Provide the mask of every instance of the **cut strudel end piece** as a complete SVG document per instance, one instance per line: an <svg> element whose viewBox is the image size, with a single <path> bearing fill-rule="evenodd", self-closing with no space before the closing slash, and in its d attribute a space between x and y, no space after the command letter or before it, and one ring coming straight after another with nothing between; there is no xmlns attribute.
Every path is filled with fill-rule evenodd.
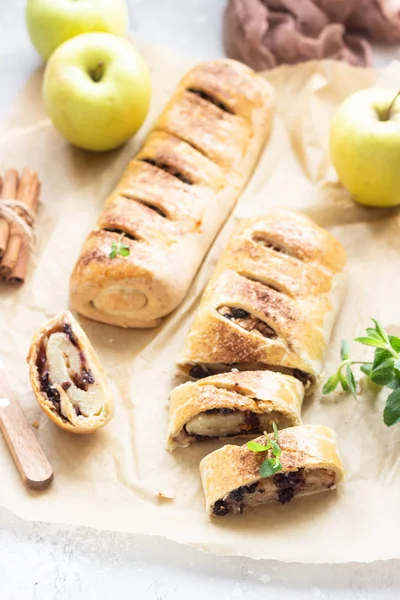
<svg viewBox="0 0 400 600"><path fill-rule="evenodd" d="M313 494L335 488L344 475L343 467L338 448L336 433L330 428L319 425L302 425L279 431L278 442L281 449L280 459L283 470L263 479L260 475L260 465L269 455L263 452L257 453L250 450L246 445L240 446L227 445L206 456L200 463L200 470L206 503L206 510L210 515L221 516L231 513L242 513L246 508L272 501L277 501L284 505L294 497ZM253 440L265 444L265 436Z"/></svg>
<svg viewBox="0 0 400 600"><path fill-rule="evenodd" d="M48 416L60 427L74 433L81 434L91 433L108 422L113 414L113 402L108 390L105 375L94 350L85 333L69 311L61 313L45 325L33 338L27 361L29 363L31 384L38 403Z"/></svg>
<svg viewBox="0 0 400 600"><path fill-rule="evenodd" d="M182 301L207 251L229 214L252 173L271 130L273 110L272 88L264 79L239 62L228 60L217 60L198 64L183 78L138 154L129 164L115 190L108 199L95 229L88 236L71 278L70 293L71 307L91 319L124 327L154 327ZM117 252L122 243L123 253Z"/></svg>
<svg viewBox="0 0 400 600"><path fill-rule="evenodd" d="M299 378L306 385L306 393L310 392L320 373L333 326L344 292L346 255L342 246L329 232L319 227L307 217L290 210L278 209L270 212L267 216L244 221L233 235L221 257L206 289L190 330L178 365L185 374L198 378L234 368L241 370L264 369L276 370Z"/></svg>
<svg viewBox="0 0 400 600"><path fill-rule="evenodd" d="M245 435L253 435L271 430L274 421L279 429L301 424L301 409L304 393L304 387L298 380L290 376L268 371L250 371L248 372L233 372L211 376L195 382L189 382L175 388L170 395L170 411L167 447L172 450L178 447L188 447L192 442Z"/></svg>

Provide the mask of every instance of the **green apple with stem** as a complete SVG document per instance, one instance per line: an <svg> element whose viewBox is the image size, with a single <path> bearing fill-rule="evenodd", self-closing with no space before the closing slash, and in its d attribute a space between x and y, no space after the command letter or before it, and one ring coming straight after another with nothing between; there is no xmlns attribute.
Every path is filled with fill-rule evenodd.
<svg viewBox="0 0 400 600"><path fill-rule="evenodd" d="M43 83L43 96L46 109L55 127L70 143L81 148L93 151L106 151L121 146L140 128L147 114L150 102L151 88L149 70L141 55L128 40L105 33L86 33L68 40L54 52L46 66Z"/></svg>
<svg viewBox="0 0 400 600"><path fill-rule="evenodd" d="M355 201L365 206L378 207L392 207L400 204L400 92L384 88L370 88L354 93L342 103L334 116L330 133L330 151L333 164L342 183L352 195Z"/></svg>
<svg viewBox="0 0 400 600"><path fill-rule="evenodd" d="M126 0L27 0L26 17L29 35L34 46L44 60L48 59L57 47L69 39L83 33L92 32L106 32L121 36L126 36L128 27L128 12Z"/></svg>

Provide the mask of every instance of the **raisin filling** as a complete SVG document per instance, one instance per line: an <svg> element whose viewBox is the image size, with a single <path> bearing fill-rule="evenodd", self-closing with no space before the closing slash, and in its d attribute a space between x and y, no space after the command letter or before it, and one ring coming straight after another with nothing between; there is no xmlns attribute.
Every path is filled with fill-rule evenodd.
<svg viewBox="0 0 400 600"><path fill-rule="evenodd" d="M61 413L60 402L61 400L59 392L51 381L47 363L46 346L43 340L38 351L37 363L36 363L39 376L40 388L41 392L45 394L50 401L61 418L66 419ZM53 331L52 333L64 333L68 338L73 346L79 350L79 355L81 366L81 373L74 373L71 377L76 387L87 392L89 385L96 383L94 377L90 369L87 365L85 357L81 349L78 341L69 324L65 323L61 328ZM67 381L61 384L62 389L66 391L71 387L71 383Z"/></svg>
<svg viewBox="0 0 400 600"><path fill-rule="evenodd" d="M278 473L271 477L262 479L248 486L241 486L233 490L223 498L216 502L213 509L213 514L217 516L224 516L230 512L241 514L247 507L254 506L270 501L276 500L281 504L285 504L291 501L296 495L300 494L305 490L309 493L313 493L330 489L335 486L335 473L329 469L321 468L308 470L302 468L296 471L285 473Z"/></svg>
<svg viewBox="0 0 400 600"><path fill-rule="evenodd" d="M215 409L211 409L204 411L204 414L208 415L211 414L219 414L226 415L231 414L235 412L234 409L222 408L213 408Z"/></svg>
<svg viewBox="0 0 400 600"><path fill-rule="evenodd" d="M189 372L189 376L196 379L204 378L210 375L212 373L204 366L199 365L196 365L192 366Z"/></svg>
<svg viewBox="0 0 400 600"><path fill-rule="evenodd" d="M232 321L237 325L250 332L252 332L267 338L272 338L277 337L276 333L270 326L260 319L252 315L248 311L234 307L223 306L218 308L218 312L225 318Z"/></svg>
<svg viewBox="0 0 400 600"><path fill-rule="evenodd" d="M227 502L222 500L219 500L215 502L213 509L213 513L217 516L224 516L229 513L229 507Z"/></svg>
<svg viewBox="0 0 400 600"><path fill-rule="evenodd" d="M294 495L305 487L305 482L302 470L299 470L294 472L288 473L279 473L274 476L273 480L278 490L278 501L282 504L290 502Z"/></svg>
<svg viewBox="0 0 400 600"><path fill-rule="evenodd" d="M190 185L194 184L190 179L176 168L164 162L153 159L147 158L143 158L139 161L145 162L166 172L175 177L184 183Z"/></svg>
<svg viewBox="0 0 400 600"><path fill-rule="evenodd" d="M293 376L297 379L306 387L310 384L312 383L312 379L311 375L305 372L298 369L293 369Z"/></svg>

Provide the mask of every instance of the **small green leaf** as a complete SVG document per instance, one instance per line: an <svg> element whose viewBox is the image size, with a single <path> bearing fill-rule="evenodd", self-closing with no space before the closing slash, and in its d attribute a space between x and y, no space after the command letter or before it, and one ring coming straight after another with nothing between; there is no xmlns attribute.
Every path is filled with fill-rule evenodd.
<svg viewBox="0 0 400 600"><path fill-rule="evenodd" d="M349 357L349 345L348 343L344 338L341 342L341 357L342 361L347 360Z"/></svg>
<svg viewBox="0 0 400 600"><path fill-rule="evenodd" d="M383 414L383 418L384 422L387 426L391 426L399 422L400 422L400 389L397 389L388 396L384 410Z"/></svg>
<svg viewBox="0 0 400 600"><path fill-rule="evenodd" d="M109 254L109 258L114 259L117 253L117 246L113 240L111 247L111 250Z"/></svg>
<svg viewBox="0 0 400 600"><path fill-rule="evenodd" d="M358 342L364 345L377 347L380 348L384 349L386 348L386 344L382 341L381 340L370 337L356 337L354 341Z"/></svg>
<svg viewBox="0 0 400 600"><path fill-rule="evenodd" d="M382 386L386 386L393 380L394 376L394 367L393 369L394 362L394 358L389 358L377 365L377 367L373 368L369 376L372 381L378 385Z"/></svg>
<svg viewBox="0 0 400 600"><path fill-rule="evenodd" d="M269 446L266 446L257 442L253 441L249 441L246 445L247 445L247 448L253 452L257 453L260 452L264 452L268 450L269 450Z"/></svg>
<svg viewBox="0 0 400 600"><path fill-rule="evenodd" d="M112 243L111 248L109 255L109 258L112 259L119 255L123 257L129 256L130 252L130 247L125 244L124 244L122 240L123 240L124 234L121 234L119 238L117 244L114 240Z"/></svg>
<svg viewBox="0 0 400 600"><path fill-rule="evenodd" d="M397 372L395 372L395 375L393 379L390 383L388 383L386 387L391 388L389 389L395 390L400 388L400 375L397 375Z"/></svg>
<svg viewBox="0 0 400 600"><path fill-rule="evenodd" d="M272 452L275 457L280 456L281 453L281 449L278 444L275 440L270 440L271 446L272 446L271 448Z"/></svg>
<svg viewBox="0 0 400 600"><path fill-rule="evenodd" d="M377 333L376 329L372 328L367 328L366 330L367 336L375 339L382 340L381 336Z"/></svg>
<svg viewBox="0 0 400 600"><path fill-rule="evenodd" d="M277 426L274 420L272 423L272 425L274 434L276 441L279 441L278 438L279 435Z"/></svg>
<svg viewBox="0 0 400 600"><path fill-rule="evenodd" d="M349 388L355 398L357 399L356 382L353 374L349 365L348 365L346 369L346 377Z"/></svg>
<svg viewBox="0 0 400 600"><path fill-rule="evenodd" d="M389 341L391 346L396 352L400 352L400 338L395 336L389 336Z"/></svg>
<svg viewBox="0 0 400 600"><path fill-rule="evenodd" d="M372 364L373 363L368 363L361 366L360 369L363 373L369 377L373 367Z"/></svg>
<svg viewBox="0 0 400 600"><path fill-rule="evenodd" d="M396 375L398 375L400 378L400 359L398 359L394 361L393 367Z"/></svg>
<svg viewBox="0 0 400 600"><path fill-rule="evenodd" d="M377 347L374 353L373 368L374 369L378 367L385 361L393 358L393 356L389 350L378 348Z"/></svg>
<svg viewBox="0 0 400 600"><path fill-rule="evenodd" d="M263 478L269 477L282 470L282 466L280 462L277 466L272 459L266 459L268 460L264 460L260 467L260 476Z"/></svg>
<svg viewBox="0 0 400 600"><path fill-rule="evenodd" d="M390 342L389 337L387 333L383 327L376 319L373 318L371 319L375 325L376 330L377 332L380 336L383 341L387 344L391 343Z"/></svg>
<svg viewBox="0 0 400 600"><path fill-rule="evenodd" d="M326 382L325 383L322 390L323 395L326 395L334 391L339 383L339 373L335 373L334 375L330 376Z"/></svg>
<svg viewBox="0 0 400 600"><path fill-rule="evenodd" d="M347 382L346 376L341 372L339 374L340 385L341 383L342 389L346 392L350 391L349 390L349 386Z"/></svg>
<svg viewBox="0 0 400 600"><path fill-rule="evenodd" d="M130 251L129 247L123 244L120 244L119 254L124 257L129 256L130 252Z"/></svg>

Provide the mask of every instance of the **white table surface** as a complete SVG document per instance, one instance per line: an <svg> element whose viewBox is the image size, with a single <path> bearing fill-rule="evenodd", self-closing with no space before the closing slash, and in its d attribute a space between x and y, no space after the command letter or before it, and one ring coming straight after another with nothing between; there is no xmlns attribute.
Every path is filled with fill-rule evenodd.
<svg viewBox="0 0 400 600"><path fill-rule="evenodd" d="M320 565L283 564L272 561L256 561L240 558L215 557L162 539L100 532L82 528L57 527L44 524L25 522L5 510L0 509L0 600L91 600L124 599L151 600L217 598L224 600L239 598L278 598L285 600L322 599L358 600L371 599L388 600L400 597L400 563L393 561L368 564ZM130 0L131 31L144 41L170 46L179 52L199 59L214 58L223 55L221 43L221 13L226 0ZM39 61L27 38L24 20L24 0L0 0L0 119L5 117L16 95ZM377 54L375 64L383 64L392 57L400 57L400 52L386 51Z"/></svg>

